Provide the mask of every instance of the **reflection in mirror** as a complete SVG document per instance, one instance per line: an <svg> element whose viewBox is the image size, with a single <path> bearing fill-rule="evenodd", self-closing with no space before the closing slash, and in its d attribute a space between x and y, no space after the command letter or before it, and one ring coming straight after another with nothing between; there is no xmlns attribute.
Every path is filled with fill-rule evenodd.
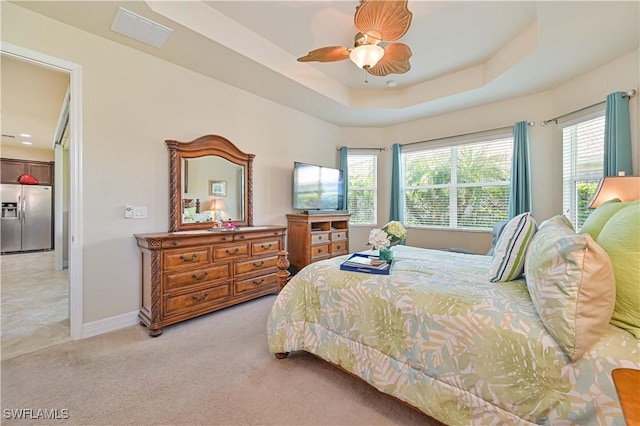
<svg viewBox="0 0 640 426"><path fill-rule="evenodd" d="M231 220L238 227L253 226L252 207L252 162L255 155L242 152L231 142L223 137L215 135L205 135L188 143L171 140L165 141L169 151L169 183L170 189L169 232L193 230L208 230Z"/></svg>
<svg viewBox="0 0 640 426"><path fill-rule="evenodd" d="M182 196L183 202L182 223L194 223L217 220L239 222L244 221L244 166L236 164L222 158L209 156L192 159L183 159L184 189Z"/></svg>

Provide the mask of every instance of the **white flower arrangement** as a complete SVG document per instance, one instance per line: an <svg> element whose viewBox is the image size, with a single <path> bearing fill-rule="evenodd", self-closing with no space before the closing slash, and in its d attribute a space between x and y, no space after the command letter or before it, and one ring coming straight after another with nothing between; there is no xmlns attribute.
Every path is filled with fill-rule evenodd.
<svg viewBox="0 0 640 426"><path fill-rule="evenodd" d="M369 235L368 242L374 249L385 249L398 244L406 239L408 232L406 228L398 221L390 221L380 229L377 228L372 230Z"/></svg>

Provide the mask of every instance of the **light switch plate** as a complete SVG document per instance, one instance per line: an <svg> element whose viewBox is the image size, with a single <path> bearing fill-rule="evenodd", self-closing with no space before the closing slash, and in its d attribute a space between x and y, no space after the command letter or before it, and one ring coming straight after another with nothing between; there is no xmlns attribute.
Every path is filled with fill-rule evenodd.
<svg viewBox="0 0 640 426"><path fill-rule="evenodd" d="M148 217L147 207L145 206L137 206L133 208L133 217L137 219L146 218Z"/></svg>
<svg viewBox="0 0 640 426"><path fill-rule="evenodd" d="M124 218L128 219L132 219L134 211L133 210L133 206L129 205L125 205L124 208Z"/></svg>

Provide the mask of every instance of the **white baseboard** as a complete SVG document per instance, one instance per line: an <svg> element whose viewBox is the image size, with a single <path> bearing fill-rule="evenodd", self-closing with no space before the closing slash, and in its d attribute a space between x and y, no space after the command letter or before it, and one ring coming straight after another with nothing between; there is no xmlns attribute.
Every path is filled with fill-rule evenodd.
<svg viewBox="0 0 640 426"><path fill-rule="evenodd" d="M82 324L82 339L125 328L139 323L138 316L138 309L136 311L100 320L88 323Z"/></svg>

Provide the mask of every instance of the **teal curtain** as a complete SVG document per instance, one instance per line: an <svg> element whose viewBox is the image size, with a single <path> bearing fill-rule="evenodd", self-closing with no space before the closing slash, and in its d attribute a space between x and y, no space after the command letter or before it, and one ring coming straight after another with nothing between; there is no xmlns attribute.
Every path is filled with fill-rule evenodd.
<svg viewBox="0 0 640 426"><path fill-rule="evenodd" d="M392 164L391 191L391 199L389 220L402 222L404 221L403 212L403 204L401 188L401 145L397 143L392 146L393 155Z"/></svg>
<svg viewBox="0 0 640 426"><path fill-rule="evenodd" d="M349 189L348 180L348 148L344 145L341 149L341 165L340 169L342 170L343 174L343 202L341 206L342 210L348 211L348 187Z"/></svg>
<svg viewBox="0 0 640 426"><path fill-rule="evenodd" d="M632 161L631 140L629 106L629 98L623 96L624 92L615 92L608 95L606 99L605 126L604 172L604 176L617 176L619 171L624 171L626 175L632 175Z"/></svg>
<svg viewBox="0 0 640 426"><path fill-rule="evenodd" d="M509 219L525 212L530 212L532 208L532 201L530 175L529 144L528 125L527 121L522 121L515 124L513 130L513 149L508 212Z"/></svg>

